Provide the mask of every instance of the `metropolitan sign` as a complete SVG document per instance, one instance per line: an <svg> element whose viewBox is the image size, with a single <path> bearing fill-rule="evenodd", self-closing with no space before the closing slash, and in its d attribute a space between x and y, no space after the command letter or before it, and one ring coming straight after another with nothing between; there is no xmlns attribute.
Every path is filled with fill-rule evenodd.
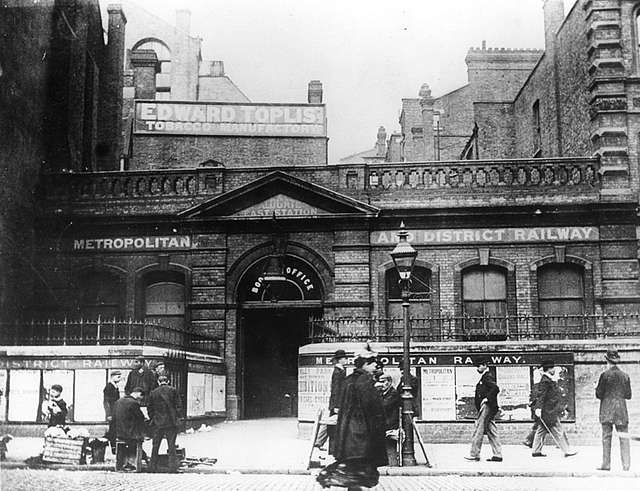
<svg viewBox="0 0 640 491"><path fill-rule="evenodd" d="M156 101L136 101L135 133L215 136L229 135L236 136L275 136L298 137L326 137L326 125L325 106L316 104L249 104Z"/></svg>

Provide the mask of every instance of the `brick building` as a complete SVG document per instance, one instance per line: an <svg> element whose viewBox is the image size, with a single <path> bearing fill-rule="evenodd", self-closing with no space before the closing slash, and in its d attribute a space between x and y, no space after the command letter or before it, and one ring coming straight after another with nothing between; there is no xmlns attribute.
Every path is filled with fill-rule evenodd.
<svg viewBox="0 0 640 491"><path fill-rule="evenodd" d="M418 255L412 288L413 364L422 385L419 422L428 439L466 441L472 429L473 360L482 354L492 356L501 392L504 439L517 442L529 424L528 397L536 363L551 357L562 367L570 437L585 442L599 435L593 388L606 348L618 347L637 390L640 382L638 327L637 150L634 103L636 76L636 2L624 0L580 0L564 18L561 0L545 1L546 50L474 48L467 54L468 84L437 99L424 84L417 99L402 100L401 133L389 136L380 128L374 149L327 164L325 107L320 82L310 81L306 102L298 104L253 103L240 97L230 101L217 89L201 99L193 76L179 76L169 29L127 25L128 66L123 63L125 136L120 166L104 172L50 172L43 175L36 228L38 268L42 273L34 290L41 318L91 320L53 323L57 329L85 329L69 339L107 343L160 338L177 353L204 342L210 351L189 359L190 371L179 381L190 406L187 416L261 417L294 414L307 423L327 398L330 354L339 347L351 352L371 338L396 378L401 351L399 290L390 256L399 222L404 221ZM194 70L199 58L199 42L182 27L183 49ZM31 324L32 334L51 341L51 324ZM170 82L162 82L162 63L171 62ZM224 72L214 63L213 77ZM640 415L632 405L631 421Z"/></svg>

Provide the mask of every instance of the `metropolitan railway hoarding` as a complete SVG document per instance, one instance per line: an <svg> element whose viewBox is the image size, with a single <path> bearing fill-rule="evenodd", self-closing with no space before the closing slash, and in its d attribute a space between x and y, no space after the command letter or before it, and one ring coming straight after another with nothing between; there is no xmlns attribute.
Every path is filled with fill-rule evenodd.
<svg viewBox="0 0 640 491"><path fill-rule="evenodd" d="M143 134L170 134L216 136L274 136L297 137L326 137L325 105L303 104L244 104L156 101L136 101L135 132Z"/></svg>

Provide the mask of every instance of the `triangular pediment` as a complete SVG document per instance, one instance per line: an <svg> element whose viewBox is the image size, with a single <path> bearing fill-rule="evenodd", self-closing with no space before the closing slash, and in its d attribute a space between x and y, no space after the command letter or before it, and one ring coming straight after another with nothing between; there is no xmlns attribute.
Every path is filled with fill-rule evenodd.
<svg viewBox="0 0 640 491"><path fill-rule="evenodd" d="M376 216L380 210L375 207L328 189L292 176L283 172L277 171L184 211L178 215L193 218L261 219L274 217L288 219L355 215L368 216Z"/></svg>
<svg viewBox="0 0 640 491"><path fill-rule="evenodd" d="M330 214L332 213L284 194L280 193L256 204L240 210L233 214L234 217L295 217L314 216Z"/></svg>

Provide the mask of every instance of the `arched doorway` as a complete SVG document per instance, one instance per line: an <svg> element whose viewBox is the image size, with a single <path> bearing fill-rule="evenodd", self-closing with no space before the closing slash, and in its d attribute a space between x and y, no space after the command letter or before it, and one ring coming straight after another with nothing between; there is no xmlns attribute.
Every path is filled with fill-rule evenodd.
<svg viewBox="0 0 640 491"><path fill-rule="evenodd" d="M297 400L298 348L305 343L308 335L308 321L311 316L321 316L322 310L323 287L319 277L313 267L298 257L286 255L283 262L284 281L265 283L263 275L269 258L259 260L249 267L240 280L238 291L239 315L238 352L241 363L240 391L242 403L242 417L248 418L297 416Z"/></svg>

